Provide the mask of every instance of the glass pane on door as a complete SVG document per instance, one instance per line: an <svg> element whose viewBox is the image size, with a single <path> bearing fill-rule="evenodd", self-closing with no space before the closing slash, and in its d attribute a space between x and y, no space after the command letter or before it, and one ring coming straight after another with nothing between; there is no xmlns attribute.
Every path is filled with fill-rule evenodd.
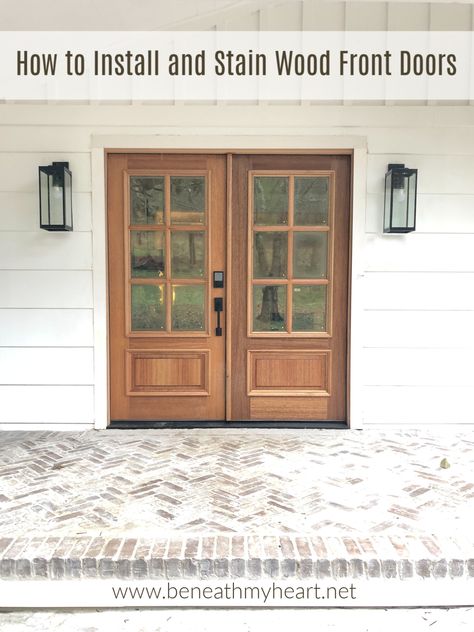
<svg viewBox="0 0 474 632"><path fill-rule="evenodd" d="M254 178L254 220L256 225L288 225L288 177L282 177L264 176Z"/></svg>
<svg viewBox="0 0 474 632"><path fill-rule="evenodd" d="M164 233L155 231L130 231L131 261L131 274L132 278L160 278L164 276L165 272L165 246Z"/></svg>
<svg viewBox="0 0 474 632"><path fill-rule="evenodd" d="M132 308L131 312L132 318L131 327L132 331L164 331L166 322L165 295L165 289L163 285L147 285L133 284L131 287L131 300Z"/></svg>
<svg viewBox="0 0 474 632"><path fill-rule="evenodd" d="M147 224L163 224L164 218L164 177L140 176L132 176L130 179L130 199L131 213L130 221L132 225Z"/></svg>
<svg viewBox="0 0 474 632"><path fill-rule="evenodd" d="M207 311L209 298L207 288L209 254L208 250L209 228L206 217L208 212L208 187L206 175L167 174L161 176L130 176L131 213L129 231L130 251L129 255L130 315L131 331L154 331L171 335L176 332L205 332L208 325Z"/></svg>
<svg viewBox="0 0 474 632"><path fill-rule="evenodd" d="M253 291L253 331L268 332L286 331L286 299L287 285L255 285Z"/></svg>
<svg viewBox="0 0 474 632"><path fill-rule="evenodd" d="M329 179L327 176L321 177L295 176L294 219L294 223L299 226L316 225L328 225L329 201Z"/></svg>
<svg viewBox="0 0 474 632"><path fill-rule="evenodd" d="M171 224L202 224L205 222L206 196L206 184L204 176L173 176L170 178L171 198L170 202Z"/></svg>
<svg viewBox="0 0 474 632"><path fill-rule="evenodd" d="M294 278L309 278L322 279L327 277L327 233L323 232L308 232L294 232L294 241L293 274Z"/></svg>
<svg viewBox="0 0 474 632"><path fill-rule="evenodd" d="M265 332L273 332L285 335L311 333L315 335L329 333L327 313L332 281L328 261L331 254L330 191L331 176L321 173L289 173L283 176L257 174L253 175L249 238L248 247L250 251L248 272L251 298L248 327L249 335ZM262 284L267 280L269 285Z"/></svg>
<svg viewBox="0 0 474 632"><path fill-rule="evenodd" d="M205 328L205 285L172 285L172 330L191 331L203 331Z"/></svg>
<svg viewBox="0 0 474 632"><path fill-rule="evenodd" d="M287 260L288 236L286 232L263 232L259 231L254 233L254 278L287 278L287 272L288 262Z"/></svg>
<svg viewBox="0 0 474 632"><path fill-rule="evenodd" d="M197 231L175 231L171 233L171 274L173 278L204 278L205 272L205 233Z"/></svg>
<svg viewBox="0 0 474 632"><path fill-rule="evenodd" d="M320 285L293 285L292 316L292 327L293 331L326 331L326 306L327 287Z"/></svg>

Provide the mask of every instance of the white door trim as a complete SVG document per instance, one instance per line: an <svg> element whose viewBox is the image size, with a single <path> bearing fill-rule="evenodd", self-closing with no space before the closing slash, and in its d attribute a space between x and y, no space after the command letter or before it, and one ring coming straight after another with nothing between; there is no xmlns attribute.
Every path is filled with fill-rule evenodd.
<svg viewBox="0 0 474 632"><path fill-rule="evenodd" d="M91 160L92 182L93 265L94 317L94 428L105 429L109 422L108 330L107 236L106 223L106 150L138 151L143 150L169 151L178 150L200 151L205 150L227 153L232 150L243 151L248 150L263 151L267 150L310 151L351 150L353 154L351 255L349 310L348 382L350 390L348 394L348 422L351 429L362 429L362 362L363 328L362 282L364 275L363 259L365 226L367 169L367 137L336 135L296 136L288 129L288 135L269 136L265 135L221 135L220 129L205 136L192 136L192 130L182 128L174 136L144 135L109 135L93 136Z"/></svg>

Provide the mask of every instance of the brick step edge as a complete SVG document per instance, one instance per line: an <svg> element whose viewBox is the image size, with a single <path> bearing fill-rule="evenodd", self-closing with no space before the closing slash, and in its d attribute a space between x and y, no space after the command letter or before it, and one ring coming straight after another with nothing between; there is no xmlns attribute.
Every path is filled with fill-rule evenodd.
<svg viewBox="0 0 474 632"><path fill-rule="evenodd" d="M192 578L205 580L229 578L266 579L331 579L354 578L385 579L434 578L439 579L474 578L474 542L448 538L440 539L432 535L420 536L365 536L331 537L287 535L281 536L197 534L186 537L135 538L131 537L64 537L48 536L0 538L0 579L6 580L53 579L168 579L172 580Z"/></svg>
<svg viewBox="0 0 474 632"><path fill-rule="evenodd" d="M474 578L474 559L407 560L375 559L368 560L354 559L303 559L299 560L289 559L280 560L272 559L210 559L196 560L191 558L183 559L170 558L130 559L113 560L109 558L84 558L20 559L16 560L5 558L0 561L0 580L46 580L79 579L143 579L156 580L199 579L204 580L230 578L228 579L286 579L290 578L323 580L348 578L357 579L371 578L396 579L424 578L451 579L467 577Z"/></svg>

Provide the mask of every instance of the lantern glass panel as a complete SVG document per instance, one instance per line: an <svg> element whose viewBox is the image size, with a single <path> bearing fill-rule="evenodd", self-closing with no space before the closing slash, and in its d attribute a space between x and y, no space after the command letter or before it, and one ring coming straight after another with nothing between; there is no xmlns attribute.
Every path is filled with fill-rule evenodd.
<svg viewBox="0 0 474 632"><path fill-rule="evenodd" d="M41 223L43 225L49 225L49 177L44 171L40 171L40 193Z"/></svg>
<svg viewBox="0 0 474 632"><path fill-rule="evenodd" d="M407 227L414 230L415 228L415 221L416 199L416 184L417 174L418 173L414 172L407 178L408 182L408 208Z"/></svg>
<svg viewBox="0 0 474 632"><path fill-rule="evenodd" d="M392 176L391 172L387 172L385 180L385 193L384 216L384 231L387 232L390 230L391 200L391 196Z"/></svg>
<svg viewBox="0 0 474 632"><path fill-rule="evenodd" d="M72 177L70 171L64 170L64 202L65 206L64 211L64 220L66 228L72 229Z"/></svg>
<svg viewBox="0 0 474 632"><path fill-rule="evenodd" d="M53 173L49 177L49 188L50 210L50 224L54 226L63 225L64 221L63 208L63 186L64 184L62 174Z"/></svg>
<svg viewBox="0 0 474 632"><path fill-rule="evenodd" d="M407 228L408 199L408 177L403 174L396 174L393 179L392 208L392 228Z"/></svg>

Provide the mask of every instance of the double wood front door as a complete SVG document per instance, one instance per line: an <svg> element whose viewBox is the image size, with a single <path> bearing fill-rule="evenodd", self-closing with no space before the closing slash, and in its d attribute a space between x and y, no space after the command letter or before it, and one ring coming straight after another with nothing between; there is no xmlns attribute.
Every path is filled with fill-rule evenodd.
<svg viewBox="0 0 474 632"><path fill-rule="evenodd" d="M346 421L347 322L351 156L343 155L190 154L110 153L107 164L110 414L112 420L145 421L174 420L221 420L236 421L283 420Z"/></svg>

